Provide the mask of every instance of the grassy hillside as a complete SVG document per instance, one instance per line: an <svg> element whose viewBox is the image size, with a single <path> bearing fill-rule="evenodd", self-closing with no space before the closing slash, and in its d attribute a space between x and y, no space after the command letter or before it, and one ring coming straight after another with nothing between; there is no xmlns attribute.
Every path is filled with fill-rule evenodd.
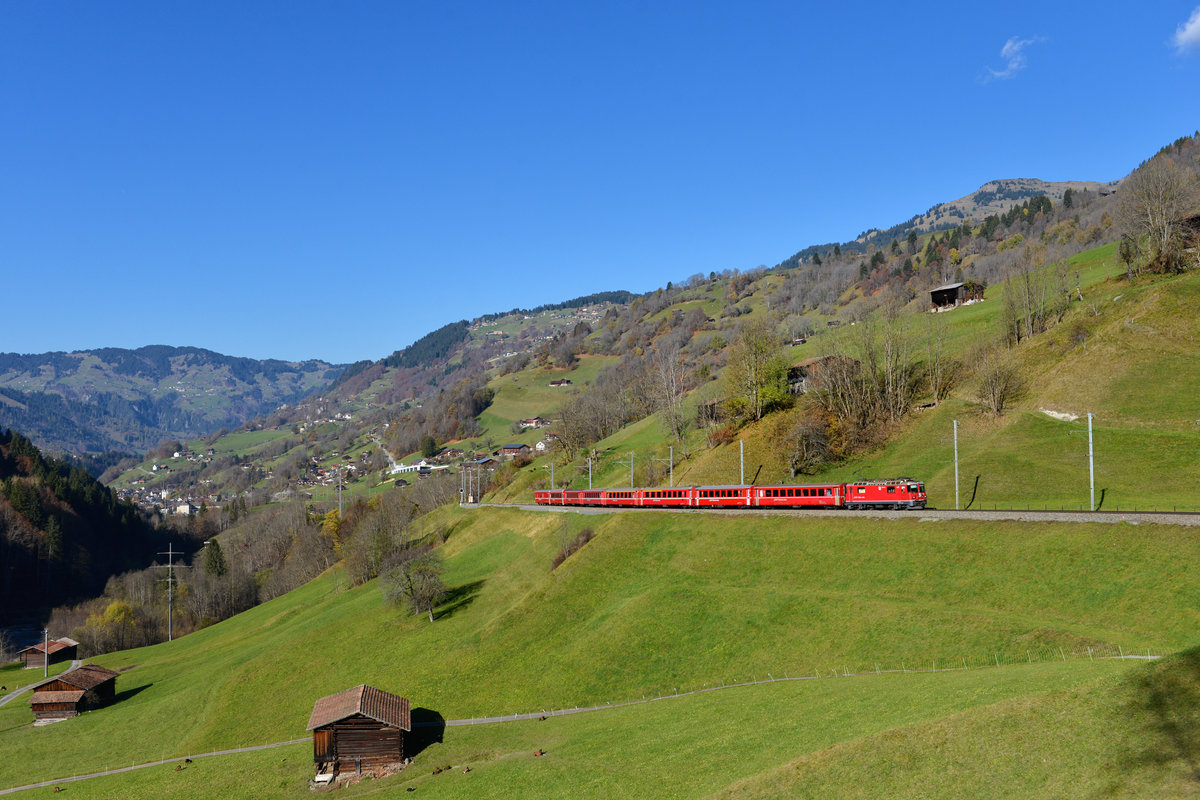
<svg viewBox="0 0 1200 800"><path fill-rule="evenodd" d="M1195 766L1200 750L1200 719L1195 712L1200 695L1200 652L1192 650L1157 664L1114 675L1074 689L983 706L939 720L867 736L803 755L790 763L735 784L714 797L761 798L834 796L844 798L917 797L989 798L1010 795L1030 798L1193 797L1199 786Z"/></svg>
<svg viewBox="0 0 1200 800"><path fill-rule="evenodd" d="M1200 484L1200 411L1195 399L1200 393L1200 328L1190 311L1200 300L1200 273L1140 278L1129 284L1112 245L1085 252L1069 260L1071 275L1078 271L1084 302L1076 300L1057 327L1026 340L1012 352L1027 388L998 419L984 412L977 400L975 380L968 375L939 407L916 411L892 427L892 436L877 449L831 465L813 475L793 479L778 444L789 420L787 412L777 412L737 432L745 446L745 481L797 481L909 475L926 480L932 506L954 507L953 421L958 419L960 506L974 508L1000 506L1086 508L1089 500L1086 415L1092 412L1096 502L1101 509L1200 507L1195 487ZM594 464L594 486L628 486L630 450L640 468L635 482L666 485L666 469L647 472L645 467L667 456L668 440L654 415L595 444L601 458ZM1002 327L1004 286L990 286L985 303L962 307L940 316L949 353L969 367L978 344L997 339ZM693 431L675 447L677 484L737 483L743 475L738 441L710 449L702 431ZM787 353L794 362L830 351L832 334L823 333ZM585 460L557 463L556 474L576 488L588 485ZM500 491L499 500L527 500L534 484L544 481L544 471ZM928 333L928 314L911 318L911 346L920 350ZM719 396L720 384L703 383L696 395Z"/></svg>
<svg viewBox="0 0 1200 800"><path fill-rule="evenodd" d="M900 728L902 733L937 726L943 718L974 714L985 716L1014 704L1040 702L1114 683L1130 667L1114 662L1014 666L995 670L780 682L547 720L447 728L442 741L425 749L410 768L395 778L366 782L338 793L346 796L401 797L413 786L422 797L457 798L555 797L574 798L707 796L732 786L751 792L797 757L871 740ZM198 760L178 772L171 764L119 776L67 785L78 797L177 798L205 797L218 783L223 798L291 798L311 796L304 783L310 776L311 745L305 744L260 752ZM225 783L222 775L250 776L253 780ZM454 765L456 769L434 777L432 768ZM765 796L776 796L781 781L775 780ZM826 796L842 796L842 787L834 785ZM539 748L548 754L540 759L531 755Z"/></svg>
<svg viewBox="0 0 1200 800"><path fill-rule="evenodd" d="M836 727L837 703L813 718L810 698L853 685L855 678L787 685L795 701L765 694L761 713L806 730L791 750L773 745L758 761L746 723L728 743L738 767L713 771L706 792L764 772L814 749L985 704L1061 689L1108 673L1087 655L1115 649L1172 652L1193 644L1200 606L1200 578L1188 567L1200 554L1196 538L1171 527L923 523L916 519L887 526L861 518L802 520L640 513L587 516L454 508L425 521L444 538L452 594L434 624L385 605L375 584L347 590L334 573L277 600L174 642L96 659L123 672L116 706L45 729L32 729L27 705L0 707L0 787L176 755L300 737L315 698L364 682L398 692L448 719L617 702L764 677L958 666L1007 665L969 672L943 703L941 690L901 675L869 686L897 686L898 696L872 689L861 698L863 722ZM615 731L682 713L676 723L691 758L664 755L663 796L678 790L714 742L694 731L715 728L740 705L734 700L712 712L717 695L705 695L685 713L656 705L646 718L633 709L617 712ZM582 721L560 741L580 750L561 770L570 791L587 787L575 770L604 762L608 777L591 788L594 796L638 778L628 770L656 768L638 753L588 748L621 746L603 722ZM504 760L530 743L498 727L495 734L447 731L446 757ZM588 525L598 536L552 574L548 563L561 542ZM290 781L268 765L281 756L248 756L265 782ZM660 747L630 734L630 746Z"/></svg>

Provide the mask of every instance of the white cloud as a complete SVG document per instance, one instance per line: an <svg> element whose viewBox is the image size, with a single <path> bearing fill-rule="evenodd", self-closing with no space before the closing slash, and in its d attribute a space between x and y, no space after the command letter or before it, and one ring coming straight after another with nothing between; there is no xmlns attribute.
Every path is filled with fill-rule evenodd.
<svg viewBox="0 0 1200 800"><path fill-rule="evenodd" d="M987 68L990 79L1007 79L1012 77L1018 72L1025 68L1027 63L1024 51L1027 46L1045 41L1040 36L1028 39L1021 39L1017 37L1011 37L1006 42L1001 51L1001 57L1007 62L1001 70Z"/></svg>
<svg viewBox="0 0 1200 800"><path fill-rule="evenodd" d="M1182 53L1187 51L1200 52L1200 5L1192 13L1186 22L1179 26L1174 37L1174 43L1178 51Z"/></svg>

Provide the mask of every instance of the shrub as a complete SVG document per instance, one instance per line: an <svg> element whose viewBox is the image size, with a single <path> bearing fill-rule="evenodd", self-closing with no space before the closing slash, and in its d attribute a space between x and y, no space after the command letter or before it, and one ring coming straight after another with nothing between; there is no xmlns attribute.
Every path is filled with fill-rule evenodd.
<svg viewBox="0 0 1200 800"><path fill-rule="evenodd" d="M564 542L552 561L551 570L552 571L561 565L565 560L578 551L594 537L594 533L591 528L584 528L572 540Z"/></svg>

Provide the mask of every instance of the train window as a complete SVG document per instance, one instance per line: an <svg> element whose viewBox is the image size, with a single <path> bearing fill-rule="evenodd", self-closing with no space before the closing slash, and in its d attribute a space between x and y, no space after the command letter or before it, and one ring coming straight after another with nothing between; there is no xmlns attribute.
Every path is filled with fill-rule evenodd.
<svg viewBox="0 0 1200 800"><path fill-rule="evenodd" d="M896 491L896 487L894 486L887 486L886 489L887 493L895 493Z"/></svg>
<svg viewBox="0 0 1200 800"><path fill-rule="evenodd" d="M865 493L865 487L856 487L856 491L859 493Z"/></svg>

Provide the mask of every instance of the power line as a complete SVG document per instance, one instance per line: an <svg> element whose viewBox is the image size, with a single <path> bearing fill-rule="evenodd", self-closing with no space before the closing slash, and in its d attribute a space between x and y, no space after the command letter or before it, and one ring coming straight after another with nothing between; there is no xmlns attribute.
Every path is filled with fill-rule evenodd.
<svg viewBox="0 0 1200 800"><path fill-rule="evenodd" d="M165 565L155 565L159 568L167 568L168 574L164 580L168 585L168 641L173 641L173 588L175 581L173 574L173 570L174 566L173 559L176 554L173 550L173 543L169 543L169 548L167 552L159 552L160 555L168 555L168 563Z"/></svg>

